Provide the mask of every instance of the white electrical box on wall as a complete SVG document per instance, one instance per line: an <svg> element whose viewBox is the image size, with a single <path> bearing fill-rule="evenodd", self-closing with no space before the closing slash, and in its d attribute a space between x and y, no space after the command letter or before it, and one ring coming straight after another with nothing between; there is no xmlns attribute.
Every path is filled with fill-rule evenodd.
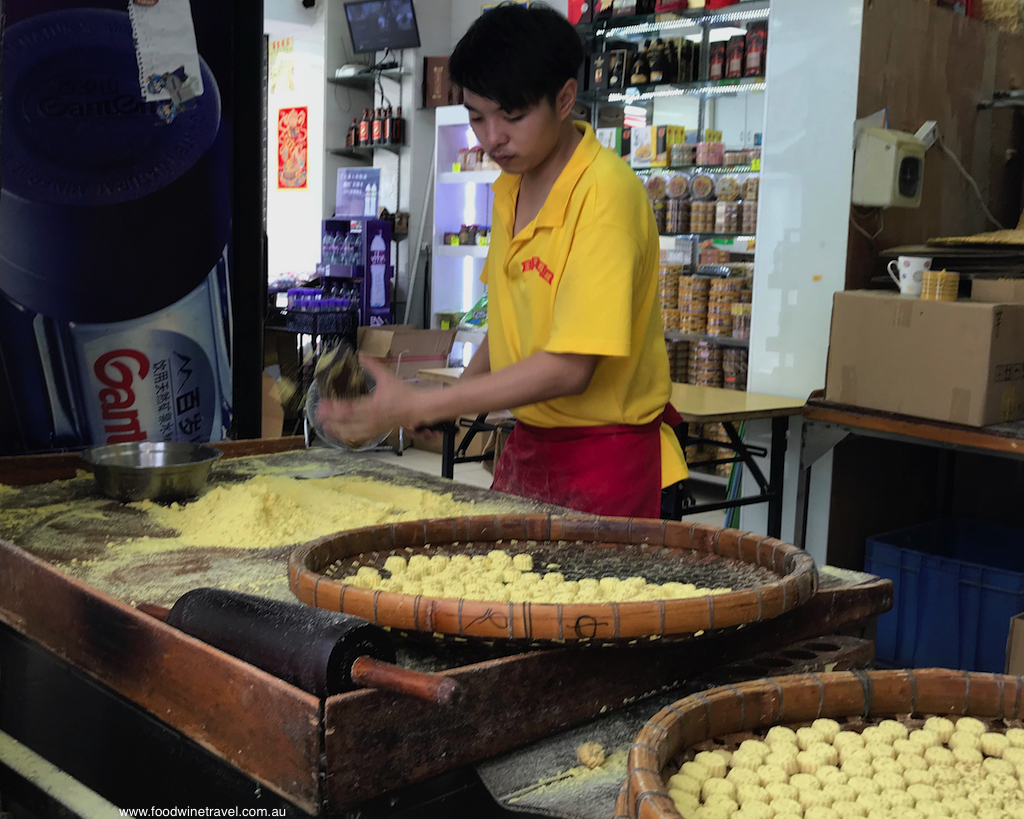
<svg viewBox="0 0 1024 819"><path fill-rule="evenodd" d="M857 139L854 158L852 200L855 205L886 208L892 207L915 208L920 206L923 182L924 163L926 147L923 141L908 133L880 128L867 128L860 133Z"/></svg>

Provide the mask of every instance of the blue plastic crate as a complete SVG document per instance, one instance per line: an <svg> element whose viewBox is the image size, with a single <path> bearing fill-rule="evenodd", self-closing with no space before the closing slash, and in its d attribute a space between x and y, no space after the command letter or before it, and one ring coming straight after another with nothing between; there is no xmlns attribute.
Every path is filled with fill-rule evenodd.
<svg viewBox="0 0 1024 819"><path fill-rule="evenodd" d="M1024 531L972 520L949 519L875 536L867 540L865 571L894 581L894 604L892 610L879 618L876 651L879 661L902 667L946 667L972 671L1003 672L1009 620L1024 611Z"/></svg>

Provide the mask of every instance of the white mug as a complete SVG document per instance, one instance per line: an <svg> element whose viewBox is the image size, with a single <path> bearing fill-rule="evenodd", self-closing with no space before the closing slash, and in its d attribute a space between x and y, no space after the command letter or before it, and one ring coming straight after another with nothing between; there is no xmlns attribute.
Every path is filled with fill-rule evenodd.
<svg viewBox="0 0 1024 819"><path fill-rule="evenodd" d="M920 296L922 291L922 280L924 272L931 269L932 259L927 257L907 256L899 256L897 260L890 261L886 268L890 277L904 295Z"/></svg>

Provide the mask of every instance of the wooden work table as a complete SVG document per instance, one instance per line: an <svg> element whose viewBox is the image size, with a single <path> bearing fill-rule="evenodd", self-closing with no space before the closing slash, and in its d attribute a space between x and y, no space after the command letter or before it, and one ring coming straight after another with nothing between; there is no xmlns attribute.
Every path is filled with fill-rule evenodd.
<svg viewBox="0 0 1024 819"><path fill-rule="evenodd" d="M286 550L237 550L221 557L202 549L170 562L140 554L137 564L112 573L103 570L110 523L132 512L107 502L92 528L70 528L63 548L27 537L20 543L0 542L0 728L124 808L157 804L284 806L295 815L333 815L380 795L455 770L588 720L655 690L670 688L699 672L871 618L891 606L891 584L864 575L824 573L819 591L805 607L732 633L655 645L589 650L396 641L402 664L451 674L467 693L459 709L444 709L378 690L358 690L321 700L139 612L130 604L132 582L146 582L155 602L169 603L187 587L223 586L240 573L254 584L244 589L270 596L286 595ZM234 481L247 474L246 456L260 455L282 471L329 468L335 474L362 474L470 497L526 512L543 511L536 504L433 478L348 453L301 449L301 439L221 445L228 457L218 463L215 479ZM0 483L23 485L72 479L81 463L74 456L0 459ZM59 517L63 503L101 503L86 479L29 487Z"/></svg>

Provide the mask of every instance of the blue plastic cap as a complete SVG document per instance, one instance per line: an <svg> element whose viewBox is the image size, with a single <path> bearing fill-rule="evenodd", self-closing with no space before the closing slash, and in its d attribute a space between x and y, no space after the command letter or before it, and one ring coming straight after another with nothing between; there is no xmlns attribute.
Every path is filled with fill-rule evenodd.
<svg viewBox="0 0 1024 819"><path fill-rule="evenodd" d="M59 319L104 324L146 315L174 303L197 287L217 264L230 237L231 221L228 156L221 124L221 104L217 84L207 65L202 62L203 93L168 124L156 112L161 103L146 103L142 97L128 13L97 9L75 9L41 14L10 27L4 34L0 144L0 289L28 309Z"/></svg>

